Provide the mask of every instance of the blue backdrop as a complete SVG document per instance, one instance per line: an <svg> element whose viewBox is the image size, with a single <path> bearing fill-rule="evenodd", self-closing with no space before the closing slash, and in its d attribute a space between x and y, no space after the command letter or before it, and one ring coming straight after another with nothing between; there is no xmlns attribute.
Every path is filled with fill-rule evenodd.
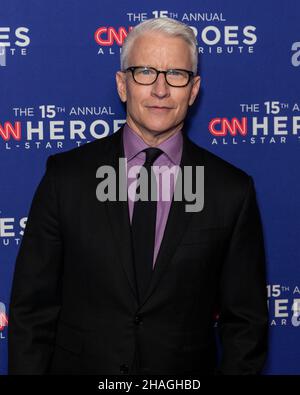
<svg viewBox="0 0 300 395"><path fill-rule="evenodd" d="M7 327L10 321L7 315L14 264L33 194L44 172L46 160L50 154L67 150L114 132L125 120L125 110L117 95L115 84L115 73L119 68L120 45L130 28L145 19L161 16L167 16L183 21L193 27L199 43L200 71L202 82L200 96L189 115L188 130L192 140L248 172L254 179L264 227L268 272L268 287L271 333L269 358L265 370L265 374L300 374L300 316L299 226L300 222L299 186L300 106L299 84L300 80L300 33L299 26L300 2L296 0L284 1L266 0L255 3L251 0L241 2L216 0L154 1L145 3L137 1L111 1L103 0L77 1L0 0L0 277L0 375L7 372Z"/></svg>

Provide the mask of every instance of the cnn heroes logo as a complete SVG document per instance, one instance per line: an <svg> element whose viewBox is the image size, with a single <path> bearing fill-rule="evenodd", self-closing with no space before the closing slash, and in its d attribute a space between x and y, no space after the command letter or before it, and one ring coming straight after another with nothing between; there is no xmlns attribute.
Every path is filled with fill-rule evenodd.
<svg viewBox="0 0 300 395"><path fill-rule="evenodd" d="M19 245L21 239L20 239L24 234L24 230L26 226L27 218L28 217L17 218L11 217L4 218L6 217L0 217L0 245L8 246L13 244L14 245Z"/></svg>
<svg viewBox="0 0 300 395"><path fill-rule="evenodd" d="M8 55L13 56L19 55L26 56L27 54L27 48L30 44L29 29L26 27L19 27L15 28L7 27L0 27L0 66L6 66L7 64Z"/></svg>
<svg viewBox="0 0 300 395"><path fill-rule="evenodd" d="M199 44L203 44L213 46L218 44L227 45L239 45L242 43L248 45L254 45L257 41L257 37L255 33L256 27L251 25L242 27L236 26L225 26L221 28L214 26L207 26L201 30L194 26L190 26L199 41ZM111 46L115 44L122 45L129 32L133 29L133 25L128 28L123 26L115 28L111 26L105 27L102 26L97 29L94 34L94 38L97 44L103 46Z"/></svg>
<svg viewBox="0 0 300 395"><path fill-rule="evenodd" d="M167 10L156 10L147 13L143 12L131 12L126 14L130 27L120 26L102 26L97 29L94 34L94 40L99 46L98 55L107 53L112 56L115 53L112 47L116 45L121 47L130 31L135 27L130 24L135 25L146 20L151 18L166 17L181 21L189 25L197 38L198 44L198 50L201 54L206 52L210 54L215 53L219 54L224 53L230 54L234 52L240 53L245 52L250 53L254 52L254 46L257 42L256 26L252 25L248 25L240 26L227 22L222 13L193 12L180 14L176 12L172 12ZM217 23L222 23L222 26L216 26ZM200 23L196 27L194 23Z"/></svg>
<svg viewBox="0 0 300 395"><path fill-rule="evenodd" d="M210 120L208 126L208 131L213 138L211 141L211 145L220 144L237 144L242 143L257 144L272 144L276 143L283 144L290 140L296 141L300 142L300 102L289 103L282 101L269 100L263 103L241 103L239 106L243 116L230 118L224 117L215 117Z"/></svg>
<svg viewBox="0 0 300 395"><path fill-rule="evenodd" d="M70 107L61 106L52 105L41 105L37 107L16 107L12 109L15 120L7 119L0 119L0 142L3 141L5 150L16 149L65 149L64 142L68 143L74 143L78 148L82 143L87 143L95 139L100 139L116 132L126 121L125 119L114 119L115 114L110 106L90 106Z"/></svg>

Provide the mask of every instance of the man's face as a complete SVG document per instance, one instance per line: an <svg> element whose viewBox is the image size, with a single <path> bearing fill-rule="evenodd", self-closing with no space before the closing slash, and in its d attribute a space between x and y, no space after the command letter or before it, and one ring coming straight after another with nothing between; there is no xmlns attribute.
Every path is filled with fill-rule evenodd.
<svg viewBox="0 0 300 395"><path fill-rule="evenodd" d="M131 72L124 73L117 72L116 78L119 95L122 101L127 103L127 122L131 128L144 134L149 134L160 135L164 133L171 134L182 128L184 119L187 112L188 106L193 104L199 90L200 84L200 76L192 78L191 82L185 87L175 87L169 86L165 80L165 76L161 73L154 84L146 86L140 85L134 81ZM183 39L171 37L160 33L149 32L137 38L134 43L129 54L128 62L128 66L144 66L153 67L159 70L176 69L183 69L192 71L192 64L190 47Z"/></svg>

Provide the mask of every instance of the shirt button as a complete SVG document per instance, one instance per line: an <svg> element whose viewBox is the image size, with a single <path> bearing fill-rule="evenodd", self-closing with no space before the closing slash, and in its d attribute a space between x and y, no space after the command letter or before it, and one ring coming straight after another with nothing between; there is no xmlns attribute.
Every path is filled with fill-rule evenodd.
<svg viewBox="0 0 300 395"><path fill-rule="evenodd" d="M120 369L121 373L126 374L128 373L128 366L126 364L122 364L121 366L120 364Z"/></svg>
<svg viewBox="0 0 300 395"><path fill-rule="evenodd" d="M142 318L139 314L135 316L135 324L138 325L142 323L143 321L142 322Z"/></svg>

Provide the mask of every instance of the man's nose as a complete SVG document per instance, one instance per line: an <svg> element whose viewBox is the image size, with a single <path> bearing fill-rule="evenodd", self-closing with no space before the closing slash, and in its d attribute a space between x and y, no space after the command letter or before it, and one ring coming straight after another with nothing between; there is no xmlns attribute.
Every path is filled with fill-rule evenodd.
<svg viewBox="0 0 300 395"><path fill-rule="evenodd" d="M169 95L170 94L169 87L169 86L166 81L165 76L163 73L160 73L157 78L157 79L153 85L152 86L152 94L160 98L163 98Z"/></svg>

